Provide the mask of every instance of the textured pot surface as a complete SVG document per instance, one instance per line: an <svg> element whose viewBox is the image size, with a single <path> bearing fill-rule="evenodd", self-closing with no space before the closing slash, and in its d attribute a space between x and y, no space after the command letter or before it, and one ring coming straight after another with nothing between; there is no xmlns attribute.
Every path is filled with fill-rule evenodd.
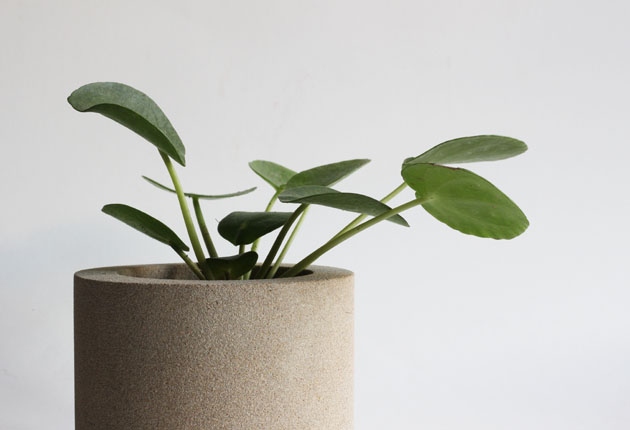
<svg viewBox="0 0 630 430"><path fill-rule="evenodd" d="M75 274L74 298L76 430L145 430L237 430L351 430L353 425L353 273L342 269L313 266L310 274L286 279L238 281L201 281L191 279L185 264L129 266L85 270Z"/></svg>

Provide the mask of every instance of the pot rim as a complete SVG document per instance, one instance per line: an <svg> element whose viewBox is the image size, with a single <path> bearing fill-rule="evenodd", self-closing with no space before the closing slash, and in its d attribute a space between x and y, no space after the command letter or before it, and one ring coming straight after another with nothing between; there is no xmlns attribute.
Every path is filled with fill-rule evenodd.
<svg viewBox="0 0 630 430"><path fill-rule="evenodd" d="M141 270L175 269L187 266L183 263L162 263L160 264L144 264L98 267L77 271L73 278L85 280L119 284L148 285L175 285L198 286L220 285L224 286L235 285L250 285L254 284L269 285L321 282L326 280L353 277L355 273L346 269L328 266L311 265L305 270L311 273L285 278L238 280L210 280L188 279L175 279L152 277L134 276L132 272ZM290 265L283 265L280 267L290 267Z"/></svg>

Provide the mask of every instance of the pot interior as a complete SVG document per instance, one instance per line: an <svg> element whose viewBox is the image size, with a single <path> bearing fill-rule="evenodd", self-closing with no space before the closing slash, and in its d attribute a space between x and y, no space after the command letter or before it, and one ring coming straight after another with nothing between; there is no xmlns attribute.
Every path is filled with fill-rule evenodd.
<svg viewBox="0 0 630 430"><path fill-rule="evenodd" d="M117 272L121 275L131 277L154 279L183 280L197 280L197 278L187 265L183 264L157 264L153 265L141 265L120 267ZM304 270L296 276L304 276L314 273L310 270ZM291 266L279 267L277 274L280 275ZM254 270L260 267L258 264Z"/></svg>

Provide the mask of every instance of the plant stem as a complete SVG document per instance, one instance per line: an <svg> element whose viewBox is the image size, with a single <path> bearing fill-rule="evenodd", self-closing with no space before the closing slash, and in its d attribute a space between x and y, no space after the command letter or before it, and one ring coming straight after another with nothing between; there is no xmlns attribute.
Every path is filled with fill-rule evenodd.
<svg viewBox="0 0 630 430"><path fill-rule="evenodd" d="M210 257L214 258L218 257L218 254L212 240L209 232L203 215L198 197L193 197L192 200L195 213L196 217L204 242L209 253Z"/></svg>
<svg viewBox="0 0 630 430"><path fill-rule="evenodd" d="M308 206L307 204L301 204L293 213L284 225L280 231L269 252L258 273L258 279L265 279L273 261L283 241L292 225L295 221L300 215Z"/></svg>
<svg viewBox="0 0 630 430"><path fill-rule="evenodd" d="M326 243L306 257L280 276L281 277L288 277L295 276L305 269L322 255L331 249L348 239L368 228L394 215L421 204L425 200L418 198L394 208L359 225L339 235L334 237Z"/></svg>
<svg viewBox="0 0 630 430"><path fill-rule="evenodd" d="M274 194L268 203L265 209L265 212L270 212L272 208L277 200L279 193L280 195L280 190L279 190L274 193ZM251 247L251 251L256 251L258 247L260 239L261 238L257 238L253 243Z"/></svg>
<svg viewBox="0 0 630 430"><path fill-rule="evenodd" d="M213 280L214 278L211 273L206 269L205 260L205 256L197 235L190 213L182 187L174 167L168 155L159 150L159 152L166 166L174 186L178 199L188 234L196 257L199 265L205 276Z"/></svg>
<svg viewBox="0 0 630 430"><path fill-rule="evenodd" d="M268 203L265 209L265 213L270 211L277 200L279 194L280 194L281 190L277 190L272 197ZM258 246L260 241L260 237L253 242L253 243L250 249L252 251L257 251ZM250 270L244 275L244 279L248 280L251 276L252 271Z"/></svg>
<svg viewBox="0 0 630 430"><path fill-rule="evenodd" d="M245 248L246 250L245 244L241 244L240 246L239 244L239 249L238 254L241 255L244 253L245 253ZM238 276L238 280L240 280L249 279L244 276L247 274L245 274Z"/></svg>
<svg viewBox="0 0 630 430"><path fill-rule="evenodd" d="M381 203L386 203L393 199L395 197L401 192L405 189L407 188L407 184L404 182L401 184L391 192L379 201L383 202Z"/></svg>
<svg viewBox="0 0 630 430"><path fill-rule="evenodd" d="M206 280L206 278L197 265L180 249L179 249L172 247L175 251L189 267L195 274L200 280Z"/></svg>
<svg viewBox="0 0 630 430"><path fill-rule="evenodd" d="M368 216L364 214L361 214L352 221L337 233L333 238L339 236L357 225ZM404 181L403 183L379 201L383 203L387 203L401 192L408 186Z"/></svg>
<svg viewBox="0 0 630 430"><path fill-rule="evenodd" d="M308 211L308 206L303 212L296 224L292 232L284 246L272 268L266 278L273 278L275 275L293 241Z"/></svg>

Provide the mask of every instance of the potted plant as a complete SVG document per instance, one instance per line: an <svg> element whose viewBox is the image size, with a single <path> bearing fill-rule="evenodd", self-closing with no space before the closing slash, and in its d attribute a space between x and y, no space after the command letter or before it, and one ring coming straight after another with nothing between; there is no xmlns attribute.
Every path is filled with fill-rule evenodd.
<svg viewBox="0 0 630 430"><path fill-rule="evenodd" d="M67 100L76 111L100 113L134 131L156 147L170 177L172 188L144 176L149 183L176 196L192 249L166 225L150 215L125 204L106 204L102 211L172 248L184 263L109 267L81 271L74 274L76 430L99 429L268 429L348 430L353 428L353 273L347 270L312 265L321 255L366 229L384 220L408 227L402 213L419 205L440 221L464 233L493 239L512 239L525 231L529 222L517 205L488 181L467 170L450 166L454 164L505 159L526 151L526 145L519 140L490 134L447 141L401 163L402 183L380 200L359 193L339 191L331 187L369 162L365 159L346 160L297 172L270 161L256 160L248 166L274 189L270 200L263 212L232 212L218 223L217 234L239 248L233 256L219 256L214 245L215 235L205 222L201 201L243 196L255 188L226 194L200 194L183 189L174 162L185 167L185 150L179 136L161 109L145 94L121 83L92 83L75 90ZM347 226L295 264L283 265L284 258L312 204L358 213ZM259 253L259 238L277 231L275 240L266 254ZM413 195L400 205L390 207L387 203L409 187ZM277 200L293 206L290 211L272 211Z"/></svg>

